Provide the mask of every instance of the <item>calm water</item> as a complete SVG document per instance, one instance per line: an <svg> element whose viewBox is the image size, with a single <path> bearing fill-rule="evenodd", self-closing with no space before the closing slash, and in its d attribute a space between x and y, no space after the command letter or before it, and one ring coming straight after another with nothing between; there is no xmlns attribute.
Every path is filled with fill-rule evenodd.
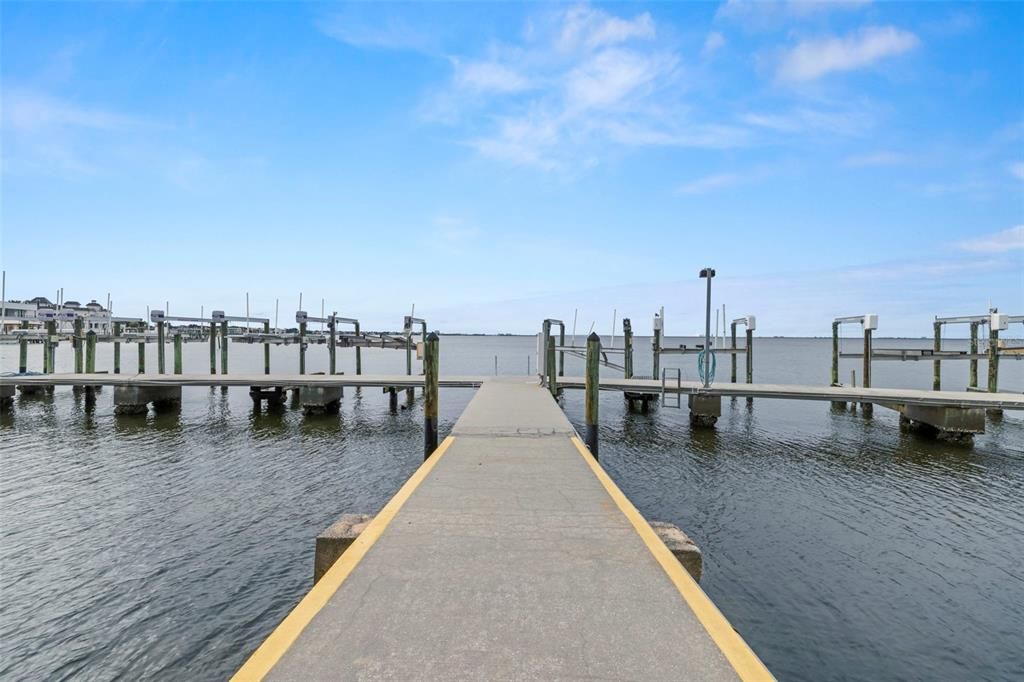
<svg viewBox="0 0 1024 682"><path fill-rule="evenodd" d="M377 511L422 461L421 402L390 415L385 395L376 390L347 391L340 415L305 419L297 409L254 415L246 390L186 389L180 414L114 417L110 388L103 390L91 411L67 388L47 398L18 398L14 412L0 420L0 679L222 679L231 674L312 584L313 537L344 511ZM727 401L716 430L690 430L686 411L660 407L647 414L627 413L620 395L607 393L601 399L602 464L647 518L676 522L706 552L703 587L781 680L1024 679L1024 415L1010 413L967 447L937 443L900 433L895 413L878 407L872 420L811 402ZM442 338L442 373L492 373L523 374L536 345L533 338ZM824 384L828 378L830 341L761 339L755 345L757 381ZM874 385L931 388L931 363L876 363ZM378 350L364 353L364 371L404 373L404 353ZM449 430L474 391L441 390L442 435ZM232 344L231 369L261 371L262 347ZM1024 391L1024 361L1001 365L1001 387ZM185 372L208 368L207 346L188 344L185 353ZM274 369L296 371L297 348L273 349ZM945 365L944 386L965 387L967 363ZM578 427L582 421L582 393L567 392L563 408ZM314 346L309 353L310 372L326 369L326 349ZM17 347L0 346L0 365L9 372L17 362ZM650 355L640 350L636 359L636 374L649 373ZM694 357L669 359L694 379ZM878 340L876 346L929 346L931 342ZM98 368L111 367L111 348L100 346ZM70 370L72 354L63 346L58 369ZM134 372L135 349L125 350L125 372ZM341 351L342 370L352 372L351 351ZM580 374L582 362L567 358L567 374ZM30 367L40 368L40 347L31 348ZM843 379L860 363L844 360ZM718 377L727 377L728 360L723 358ZM149 347L148 362L155 369L155 348Z"/></svg>

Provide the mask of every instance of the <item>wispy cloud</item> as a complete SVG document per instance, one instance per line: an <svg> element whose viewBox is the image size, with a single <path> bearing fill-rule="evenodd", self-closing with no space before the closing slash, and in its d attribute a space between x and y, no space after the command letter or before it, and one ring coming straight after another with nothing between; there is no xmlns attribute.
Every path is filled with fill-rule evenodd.
<svg viewBox="0 0 1024 682"><path fill-rule="evenodd" d="M505 65L491 61L475 62L464 62L456 58L452 60L455 71L453 81L458 88L483 92L511 93L520 92L530 88L530 80L515 70Z"/></svg>
<svg viewBox="0 0 1024 682"><path fill-rule="evenodd" d="M86 128L102 130L112 130L141 124L140 119L103 108L77 104L36 91L21 89L4 89L3 94L3 127L16 133L36 133L47 129L70 128Z"/></svg>
<svg viewBox="0 0 1024 682"><path fill-rule="evenodd" d="M867 167L893 166L906 164L909 160L907 156L900 153L889 151L880 151L876 152L851 156L844 160L843 165L854 168Z"/></svg>
<svg viewBox="0 0 1024 682"><path fill-rule="evenodd" d="M1024 180L1024 161L1020 161L1018 162L1013 162L1008 165L1008 169L1011 175L1016 178L1020 180Z"/></svg>
<svg viewBox="0 0 1024 682"><path fill-rule="evenodd" d="M860 9L870 4L870 0L727 0L716 12L715 19L729 21L740 25L749 30L758 31L780 28L793 21L807 18L833 11L846 11Z"/></svg>
<svg viewBox="0 0 1024 682"><path fill-rule="evenodd" d="M843 109L828 109L799 106L781 112L749 112L738 115L738 120L747 125L786 134L802 134L818 132L840 135L856 135L864 133L874 125L874 113L868 108L848 105Z"/></svg>
<svg viewBox="0 0 1024 682"><path fill-rule="evenodd" d="M682 185L677 189L677 193L682 194L702 194L735 185L741 182L742 178L739 174L733 173L718 173L699 178L688 182Z"/></svg>
<svg viewBox="0 0 1024 682"><path fill-rule="evenodd" d="M830 73L856 70L867 67L882 59L902 54L918 46L919 40L913 33L891 26L872 26L842 37L833 36L802 41L783 55L776 77L782 82L795 82L815 80Z"/></svg>
<svg viewBox="0 0 1024 682"><path fill-rule="evenodd" d="M1024 249L1024 223L1005 230L973 239L961 241L957 245L962 251L981 253L1002 253L1017 250Z"/></svg>
<svg viewBox="0 0 1024 682"><path fill-rule="evenodd" d="M701 57L705 59L709 58L726 44L726 40L723 34L713 30L706 38L701 51Z"/></svg>
<svg viewBox="0 0 1024 682"><path fill-rule="evenodd" d="M561 51L573 51L581 49L591 50L607 46L620 44L634 39L649 40L655 37L655 24L649 13L644 13L631 19L624 19L584 5L578 5L566 11L557 46Z"/></svg>
<svg viewBox="0 0 1024 682"><path fill-rule="evenodd" d="M316 24L318 29L325 35L355 47L392 50L433 52L436 48L436 37L405 21L390 20L380 24L369 24L353 16L336 15L320 19Z"/></svg>

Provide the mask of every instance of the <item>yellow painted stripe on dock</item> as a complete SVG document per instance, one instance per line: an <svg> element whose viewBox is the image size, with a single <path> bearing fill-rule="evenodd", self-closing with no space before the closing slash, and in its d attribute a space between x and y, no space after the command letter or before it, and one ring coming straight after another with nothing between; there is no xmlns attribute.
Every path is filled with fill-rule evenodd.
<svg viewBox="0 0 1024 682"><path fill-rule="evenodd" d="M771 673L665 545L640 513L610 478L580 439L574 436L570 439L621 511L626 516L686 602L735 671L741 680L775 680Z"/></svg>
<svg viewBox="0 0 1024 682"><path fill-rule="evenodd" d="M417 470L358 536L335 563L249 658L231 679L238 682L263 679L277 663L306 627L336 592L384 531L397 513L434 467L455 439L450 435Z"/></svg>

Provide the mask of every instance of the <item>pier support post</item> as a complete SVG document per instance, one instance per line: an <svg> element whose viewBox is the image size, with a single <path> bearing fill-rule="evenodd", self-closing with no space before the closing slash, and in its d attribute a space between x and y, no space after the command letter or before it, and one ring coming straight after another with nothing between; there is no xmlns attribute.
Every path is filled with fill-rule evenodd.
<svg viewBox="0 0 1024 682"><path fill-rule="evenodd" d="M113 329L114 342L113 351L113 374L120 374L121 354L121 344L119 340L122 328L122 323L118 322L113 322Z"/></svg>
<svg viewBox="0 0 1024 682"><path fill-rule="evenodd" d="M560 377L564 376L564 362L565 352L563 350L558 353L558 376ZM565 329L564 324L560 324L559 345L562 349L565 345Z"/></svg>
<svg viewBox="0 0 1024 682"><path fill-rule="evenodd" d="M329 374L333 376L336 372L336 322L333 316L332 316L328 324L329 332Z"/></svg>
<svg viewBox="0 0 1024 682"><path fill-rule="evenodd" d="M299 388L299 401L306 416L338 413L340 406L340 400L342 396L342 391L341 387L320 386L304 387Z"/></svg>
<svg viewBox="0 0 1024 682"><path fill-rule="evenodd" d="M306 330L307 326L305 320L299 324L299 337L300 341L299 356L299 374L304 376L306 368L306 350L307 346L306 339Z"/></svg>
<svg viewBox="0 0 1024 682"><path fill-rule="evenodd" d="M631 322L629 318L623 318L624 361L624 378L629 379L633 377L633 346L632 342L633 336L631 328Z"/></svg>
<svg viewBox="0 0 1024 682"><path fill-rule="evenodd" d="M178 375L182 374L182 336L180 331L174 333L173 340L174 366L174 374Z"/></svg>
<svg viewBox="0 0 1024 682"><path fill-rule="evenodd" d="M145 362L146 356L145 341L138 341L137 358L137 373L142 374L146 372Z"/></svg>
<svg viewBox="0 0 1024 682"><path fill-rule="evenodd" d="M598 426L599 421L600 359L601 346L600 338L594 331L587 337L585 391L585 443L595 459L599 459L599 449Z"/></svg>
<svg viewBox="0 0 1024 682"><path fill-rule="evenodd" d="M862 384L864 388L870 388L871 384L872 340L872 329L864 329L864 350ZM873 403L861 403L862 415L871 417L873 413Z"/></svg>
<svg viewBox="0 0 1024 682"><path fill-rule="evenodd" d="M713 395L692 394L688 396L689 417L691 426L704 427L713 427L716 423L722 412L721 403L721 396Z"/></svg>
<svg viewBox="0 0 1024 682"><path fill-rule="evenodd" d="M221 374L226 375L228 374L228 345L229 341L228 336L228 321L224 319L221 323L220 335L221 353Z"/></svg>
<svg viewBox="0 0 1024 682"><path fill-rule="evenodd" d="M0 413L5 413L10 411L13 406L16 388L13 384L7 384L0 386Z"/></svg>
<svg viewBox="0 0 1024 682"><path fill-rule="evenodd" d="M438 396L439 374L439 338L436 332L432 332L426 337L423 362L424 373L424 460L436 450L438 443Z"/></svg>
<svg viewBox="0 0 1024 682"><path fill-rule="evenodd" d="M548 380L548 386L552 396L557 399L558 393L557 370L555 363L555 340L553 336L548 336L547 340L546 365Z"/></svg>
<svg viewBox="0 0 1024 682"><path fill-rule="evenodd" d="M653 379L658 380L661 378L660 363L660 357L662 342L662 330L660 326L661 322L657 322L653 331L653 339L652 343L653 349L653 358L652 365Z"/></svg>
<svg viewBox="0 0 1024 682"><path fill-rule="evenodd" d="M972 356L978 354L978 334L979 322L970 322L970 342L969 351ZM969 361L969 387L974 388L978 388L978 360L972 357Z"/></svg>
<svg viewBox="0 0 1024 682"><path fill-rule="evenodd" d="M745 355L746 367L746 384L753 384L753 330L746 328L746 351ZM753 397L747 396L747 404L753 403Z"/></svg>
<svg viewBox="0 0 1024 682"><path fill-rule="evenodd" d="M730 378L732 383L737 383L737 366L738 364L736 354L737 345L736 324L737 323L733 322L730 325L730 339L732 352L730 361L731 369Z"/></svg>
<svg viewBox="0 0 1024 682"><path fill-rule="evenodd" d="M990 335L988 353L988 380L987 384L989 393L994 393L998 392L998 368L999 358L998 349L999 331L994 324L990 324ZM988 416L997 419L1002 417L1003 411L997 408L987 410Z"/></svg>
<svg viewBox="0 0 1024 682"><path fill-rule="evenodd" d="M270 343L266 340L264 343L264 373L269 376L270 373ZM270 334L270 323L268 319L264 324L264 334Z"/></svg>
<svg viewBox="0 0 1024 682"><path fill-rule="evenodd" d="M157 358L158 374L165 374L165 335L164 322L160 320L157 324L157 348L158 354Z"/></svg>
<svg viewBox="0 0 1024 682"><path fill-rule="evenodd" d="M28 340L26 336L22 335L19 339L19 373L23 374L27 373L28 355ZM27 329L28 325L28 321L24 321L20 324L22 329Z"/></svg>
<svg viewBox="0 0 1024 682"><path fill-rule="evenodd" d="M43 353L43 374L54 373L55 357L54 343L56 338L56 321L48 321L46 325L46 336L44 340Z"/></svg>
<svg viewBox="0 0 1024 682"><path fill-rule="evenodd" d="M74 323L73 332L74 359L75 373L80 374L84 372L84 361L83 352L84 340L82 332L83 328L83 321L80 317L75 319Z"/></svg>
<svg viewBox="0 0 1024 682"><path fill-rule="evenodd" d="M96 351L97 335L95 331L91 330L86 334L85 353L85 373L95 373L96 369Z"/></svg>
<svg viewBox="0 0 1024 682"><path fill-rule="evenodd" d="M355 348L355 371L356 375L361 375L361 348L358 344ZM360 335L360 326L358 322L355 322L354 325L355 334L358 338Z"/></svg>
<svg viewBox="0 0 1024 682"><path fill-rule="evenodd" d="M210 375L216 375L216 354L217 332L217 327L216 322L211 322L210 325L209 335L210 365Z"/></svg>
<svg viewBox="0 0 1024 682"><path fill-rule="evenodd" d="M839 386L839 323L834 321L832 324L832 357L830 383L831 386Z"/></svg>
<svg viewBox="0 0 1024 682"><path fill-rule="evenodd" d="M941 362L938 358L933 361L933 390L939 391L941 387ZM941 341L942 323L936 320L933 324L933 333L934 337L933 346L933 350L937 352L941 350Z"/></svg>
<svg viewBox="0 0 1024 682"><path fill-rule="evenodd" d="M398 395L397 391L395 387L390 387L386 389L389 395L389 409L391 413L397 412L398 406Z"/></svg>

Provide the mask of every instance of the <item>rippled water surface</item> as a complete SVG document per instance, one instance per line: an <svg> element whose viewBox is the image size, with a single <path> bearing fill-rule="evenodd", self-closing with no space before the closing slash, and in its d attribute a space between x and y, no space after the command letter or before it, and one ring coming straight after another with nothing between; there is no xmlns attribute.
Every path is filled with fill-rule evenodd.
<svg viewBox="0 0 1024 682"><path fill-rule="evenodd" d="M294 407L254 414L246 389L185 389L180 413L114 416L110 388L102 390L93 409L67 387L43 398L20 397L0 426L0 679L223 679L231 674L312 584L313 538L343 511L377 511L422 461L421 398L392 415L380 390L347 390L340 415L306 418ZM943 444L900 432L895 413L878 407L872 419L814 402L726 400L716 430L691 430L686 411L660 406L645 414L626 411L621 395L601 396L602 464L647 518L675 522L705 551L704 589L780 679L1024 679L1024 415L1009 413L969 446ZM477 374L505 373L524 374L536 344L532 338L442 338L442 373ZM757 381L822 384L828 380L830 341L767 339L756 342L755 375ZM875 386L931 387L931 363L875 364ZM441 431L444 436L473 395L472 389L441 391ZM404 374L404 353L379 350L364 353L364 372ZM261 371L260 346L232 345L232 370ZM1000 380L1006 390L1024 391L1024 362L1003 362ZM208 368L208 349L202 344L186 344L185 372ZM968 380L966 362L944 365L943 387L963 388ZM274 370L296 371L297 348L274 348ZM582 423L582 393L567 392L562 405L577 427ZM311 348L308 371L326 370L326 350ZM0 355L5 372L17 362L17 347L3 346ZM875 346L930 346L928 341L880 340ZM636 373L649 372L649 353L638 349ZM694 378L692 356L669 360ZM100 345L98 368L110 368L111 348ZM351 351L341 351L342 371L353 372ZM69 370L72 356L64 345L58 369ZM125 352L125 372L135 372L133 349ZM580 374L581 362L567 359L567 374ZM31 348L30 368L40 365L40 347ZM844 380L860 361L843 361ZM728 378L728 361L723 358L718 379Z"/></svg>

